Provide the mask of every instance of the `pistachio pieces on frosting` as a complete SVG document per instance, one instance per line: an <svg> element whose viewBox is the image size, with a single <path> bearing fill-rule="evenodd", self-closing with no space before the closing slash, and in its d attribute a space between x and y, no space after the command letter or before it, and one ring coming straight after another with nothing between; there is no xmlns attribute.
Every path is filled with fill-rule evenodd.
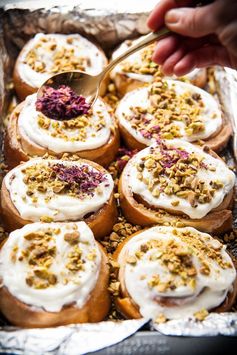
<svg viewBox="0 0 237 355"><path fill-rule="evenodd" d="M151 44L153 45L148 46L140 52L140 57L137 57L134 61L128 60L130 59L124 60L121 64L121 70L125 73L134 73L138 74L151 75L155 77L161 77L162 75L159 67L156 63L152 61L152 57L154 52L155 46L155 44ZM127 45L132 45L132 41L127 41Z"/></svg>
<svg viewBox="0 0 237 355"><path fill-rule="evenodd" d="M120 63L112 70L111 75L112 79L118 73L122 73L128 76L129 78L139 80L142 82L150 82L153 78L157 78L163 76L158 65L152 61L152 56L154 49L154 44L149 46L131 55L131 56ZM126 40L114 51L112 55L112 59L115 59L117 57L130 47L131 45L136 43L136 39L135 41Z"/></svg>
<svg viewBox="0 0 237 355"><path fill-rule="evenodd" d="M177 81L158 78L157 80L147 87L140 88L126 94L119 104L116 111L116 115L121 126L138 141L146 145L151 145L157 138L166 139L181 138L190 141L196 141L202 139L207 139L211 136L217 134L222 125L221 111L218 104L212 96L203 90L189 84Z"/></svg>
<svg viewBox="0 0 237 355"><path fill-rule="evenodd" d="M6 185L10 195L12 202L17 209L22 218L33 221L60 221L77 220L83 218L86 214L98 211L104 204L108 202L113 190L113 184L112 177L103 169L99 170L92 165L82 161L51 160L36 158L22 164L9 172L5 177Z"/></svg>
<svg viewBox="0 0 237 355"><path fill-rule="evenodd" d="M38 87L53 74L64 71L71 71L76 70L85 71L93 75L95 75L102 71L103 68L106 64L106 60L105 56L101 50L97 48L94 44L78 34L67 35L63 34L48 34L38 33L24 48L24 52L19 63L19 73L23 81L34 87Z"/></svg>
<svg viewBox="0 0 237 355"><path fill-rule="evenodd" d="M134 195L139 197L152 208L176 211L195 219L199 219L204 217L209 212L220 205L226 196L230 193L234 186L235 179L235 175L219 158L215 158L198 147L187 142L179 140L162 140L157 144L149 147L136 154L129 162L125 168L125 173L128 177L128 181L129 187Z"/></svg>
<svg viewBox="0 0 237 355"><path fill-rule="evenodd" d="M132 299L138 306L143 317L159 318L162 314L164 319L172 319L195 315L200 318L204 310L210 310L220 305L232 289L236 276L236 272L233 263L224 246L217 240L206 234L189 227L183 228L178 228L159 226L142 231L128 241L121 250L118 259L120 266L119 278Z"/></svg>
<svg viewBox="0 0 237 355"><path fill-rule="evenodd" d="M35 106L36 102L36 93L27 97L18 119L18 126L19 134L27 139L40 146L50 150L56 153L70 152L70 153L99 148L108 142L111 135L111 127L113 126L113 122L110 110L101 99L98 99L91 109L86 113L81 114L69 120L64 120L54 112L53 116L46 117L42 112L37 111Z"/></svg>
<svg viewBox="0 0 237 355"><path fill-rule="evenodd" d="M65 305L74 304L80 308L84 305L97 280L100 267L101 254L90 229L84 222L78 222L76 223L36 223L28 225L11 233L0 252L0 272L3 284L9 291L14 296L21 301L34 307L43 308L47 311L58 312Z"/></svg>
<svg viewBox="0 0 237 355"><path fill-rule="evenodd" d="M116 73L121 74L126 76L130 79L133 79L142 82L148 83L153 81L164 76L159 67L152 59L154 51L155 45L154 43L136 52L120 63L115 67L111 73L111 77L115 79ZM140 39L139 38L134 40L126 40L114 51L112 55L112 59L116 58L129 48L132 45L137 43ZM196 80L200 75L203 76L203 71L204 69L194 69L189 73L178 79L187 82L191 82Z"/></svg>

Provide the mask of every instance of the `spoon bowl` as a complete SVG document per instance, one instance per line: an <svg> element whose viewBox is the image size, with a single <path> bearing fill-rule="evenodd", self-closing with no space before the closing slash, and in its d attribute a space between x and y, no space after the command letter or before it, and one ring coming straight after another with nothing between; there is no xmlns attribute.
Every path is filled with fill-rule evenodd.
<svg viewBox="0 0 237 355"><path fill-rule="evenodd" d="M79 95L85 97L87 102L88 102L92 105L95 100L98 96L99 87L98 82L101 75L93 76L81 71L67 71L56 74L45 81L43 85L38 89L37 95L37 99L42 96L46 87L51 87L55 89L62 85L68 86L75 92Z"/></svg>

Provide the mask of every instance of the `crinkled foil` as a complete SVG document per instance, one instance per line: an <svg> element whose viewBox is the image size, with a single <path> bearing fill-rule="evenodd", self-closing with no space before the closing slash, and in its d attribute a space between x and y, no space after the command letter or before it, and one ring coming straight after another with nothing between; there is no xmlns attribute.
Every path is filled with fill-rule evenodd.
<svg viewBox="0 0 237 355"><path fill-rule="evenodd" d="M17 49L21 48L30 37L39 32L80 33L96 41L103 49L108 50L115 46L126 38L135 36L146 33L148 30L146 24L147 15L156 1L150 0L143 4L133 0L123 1L104 1L73 1L68 3L78 3L74 6L70 5L60 6L49 8L49 4L56 2L40 1L41 8L35 9L40 4L34 1L23 3L16 4L16 6L6 6L4 26L7 41L10 45L14 45ZM48 3L47 7L43 7Z"/></svg>
<svg viewBox="0 0 237 355"><path fill-rule="evenodd" d="M9 84L11 80L11 74L12 68L14 61L8 54L6 49L3 31L3 26L2 26L4 14L3 10L0 7L0 117L4 116L6 114L9 100L9 94L8 96L9 88Z"/></svg>
<svg viewBox="0 0 237 355"><path fill-rule="evenodd" d="M55 354L60 355L70 354L71 355L78 355L99 350L105 347L110 346L119 342L133 334L143 326L147 322L144 318L139 320L115 321L108 321L92 324L83 324L64 326L54 328L40 329L18 329L11 327L4 327L0 328L0 353L23 354L31 354L44 355L48 354L53 355Z"/></svg>
<svg viewBox="0 0 237 355"><path fill-rule="evenodd" d="M215 336L219 335L230 336L237 336L237 313L223 313L219 314L215 313L212 313L207 316L205 320L201 321L197 321L194 319L186 319L172 320L162 324L158 324L154 323L152 325L153 329L154 329L165 335L182 336Z"/></svg>
<svg viewBox="0 0 237 355"><path fill-rule="evenodd" d="M151 0L142 1L132 0L120 1L114 0L105 0L101 1L95 0L79 1L67 0L66 5L61 7L62 0L49 1L43 0L41 1L30 1L7 5L4 11L0 9L0 116L4 117L9 102L8 98L11 91L11 75L14 61L19 51L28 40L38 32L51 33L80 33L100 44L108 55L113 48L126 38L132 38L147 32L146 16L158 0ZM39 329L19 329L5 325L4 321L0 319L2 325L0 329L0 353L27 354L82 354L101 349L121 341L141 328L147 322L144 320L121 321L119 322L107 321L96 324L88 324L65 326L55 328ZM220 335L237 336L237 313L216 314L212 313L202 322L191 319L174 320L163 324L151 324L151 329L166 335L191 336L213 336ZM237 158L237 75L234 70L215 70L215 80L219 87L218 94L225 113L232 122L234 130L232 144L235 158ZM224 153L228 163L233 164L233 155L229 147ZM230 250L237 256L236 244L230 244ZM237 217L234 224L237 225Z"/></svg>
<svg viewBox="0 0 237 355"><path fill-rule="evenodd" d="M233 137L232 144L233 152L236 162L237 160L237 112L236 108L237 102L237 71L229 68L221 69L215 71L216 82L218 83L219 98L225 110L225 113L232 123L233 131Z"/></svg>

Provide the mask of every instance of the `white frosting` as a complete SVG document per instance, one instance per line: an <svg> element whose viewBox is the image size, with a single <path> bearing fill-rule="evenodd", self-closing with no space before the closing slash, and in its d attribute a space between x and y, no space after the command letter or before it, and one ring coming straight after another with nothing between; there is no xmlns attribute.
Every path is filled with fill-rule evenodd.
<svg viewBox="0 0 237 355"><path fill-rule="evenodd" d="M217 132L222 127L222 113L216 100L207 92L197 87L190 84L179 81L167 80L168 87L174 89L177 95L181 95L187 92L191 94L198 93L201 97L204 105L201 109L201 113L197 115L197 119L201 121L205 125L205 129L202 131L188 136L185 131L185 122L172 120L172 123L179 127L182 138L190 142L198 140L206 139ZM152 106L151 105L148 95L149 87L144 87L132 91L128 93L123 97L118 106L116 111L116 115L121 125L138 141L144 144L149 145L155 141L155 138L147 139L137 129L132 127L132 122L126 119L126 116L134 116L130 107L141 107L146 109ZM148 114L145 116L150 120L154 119L154 115Z"/></svg>
<svg viewBox="0 0 237 355"><path fill-rule="evenodd" d="M199 169L196 174L197 178L203 181L208 185L211 181L216 180L223 183L223 187L215 191L215 193L210 202L206 203L197 203L197 207L192 207L187 199L182 198L175 195L168 195L163 192L161 192L159 197L154 197L147 187L147 185L137 177L137 164L141 162L141 158L150 154L150 147L144 149L135 155L129 162L125 168L124 176L128 175L128 184L130 189L133 193L138 195L151 206L153 206L157 208L170 209L174 211L179 211L186 214L188 216L193 219L200 219L207 215L212 210L220 205L223 201L225 197L231 190L234 186L235 180L235 174L226 166L224 162L219 159L215 158L208 154L204 153L202 149L190 143L176 139L170 141L164 141L168 147L172 147L179 148L189 153L194 153L204 158L203 163L209 166L215 167L217 171L212 171L204 169ZM146 168L143 171L144 178L150 178L151 174ZM174 201L179 201L178 205L174 207L171 203ZM159 147L157 146L156 150L159 151ZM165 180L169 181L168 176Z"/></svg>
<svg viewBox="0 0 237 355"><path fill-rule="evenodd" d="M71 153L86 150L90 150L98 148L107 143L110 137L111 131L112 120L107 108L103 101L98 98L93 106L93 115L87 119L91 122L86 126L81 129L86 133L86 138L82 140L76 140L80 132L80 128L67 129L62 128L63 122L52 119L49 122L50 126L46 129L42 128L38 123L39 116L45 116L36 110L35 106L36 98L36 93L26 98L24 106L21 111L18 120L19 133L22 136L38 145L56 153L71 152ZM59 128L67 138L67 140L59 136L53 137L55 130L52 126L56 123L58 124ZM101 120L100 115L103 115L105 126L97 130L96 125L99 125L99 121Z"/></svg>
<svg viewBox="0 0 237 355"><path fill-rule="evenodd" d="M191 258L194 265L197 271L195 278L195 285L181 285L172 290L169 288L164 292L159 292L155 287L151 288L148 284L148 280L151 280L154 275L159 275L161 282L167 282L172 274L177 282L180 278L179 275L170 273L167 267L162 264L161 259L156 257L160 250L155 247L149 250L133 265L126 263L124 267L119 273L123 272L125 286L130 296L139 307L141 315L148 318L155 318L163 314L169 319L175 319L193 315L194 313L203 309L210 310L220 305L225 299L228 292L232 290L232 286L236 276L236 271L230 257L225 250L226 246L222 246L221 253L222 258L226 262L231 263L232 266L224 269L214 260L205 255L205 259L211 271L208 276L200 272L200 261L197 256L198 250L198 245L197 250L192 246L193 251ZM157 240L162 241L166 244L167 252L169 252L169 245L167 243L171 240L176 241L180 246L181 250L189 248L189 244L181 240L172 234L174 228L170 227L157 226L140 233L127 242L120 253L118 261L122 265L124 265L124 259L135 255L136 251L140 251L140 246L150 240ZM221 246L219 242L207 234L199 232L193 228L186 228L176 229L179 231L190 231L192 235L197 235L199 239L204 241L208 248ZM159 298L164 301L167 297L172 298L176 305L169 306L159 303Z"/></svg>
<svg viewBox="0 0 237 355"><path fill-rule="evenodd" d="M147 83L152 81L154 75L136 73L128 72L124 72L123 69L124 62L127 62L131 64L137 63L142 65L142 54L144 50L144 49L138 51L131 55L122 62L115 67L111 72L111 78L114 78L117 73L122 73L128 77L132 79ZM112 55L112 59L116 58L124 52L130 47L127 43L131 42L126 40L114 51ZM192 81L196 79L196 78L204 69L195 68L194 70L182 77L183 78ZM139 39L144 37L140 37L140 38L132 41L132 44L136 44ZM175 75L171 78L176 79Z"/></svg>
<svg viewBox="0 0 237 355"><path fill-rule="evenodd" d="M134 53L128 57L122 62L115 66L115 67L111 72L111 78L114 78L117 73L122 73L126 75L127 77L144 82L149 82L152 80L153 76L148 74L141 74L137 73L123 72L123 68L124 62L128 62L132 64L135 62L139 64L142 64L141 53L142 55L143 50L141 50ZM125 41L114 51L112 55L112 59L115 59L130 47L127 42L128 41ZM133 44L134 44L138 41L134 39Z"/></svg>
<svg viewBox="0 0 237 355"><path fill-rule="evenodd" d="M79 222L77 223L36 223L27 225L22 228L11 233L0 251L0 276L2 283L9 291L14 296L19 300L35 308L42 308L47 311L52 312L59 312L63 306L73 304L79 308L83 307L89 297L91 292L94 288L98 278L101 260L101 253L96 243L92 232L85 222ZM26 283L26 279L29 272L36 267L28 264L26 260L19 261L19 257L24 250L30 245L30 241L28 241L23 237L29 233L47 230L48 228L52 229L60 229L59 234L53 235L50 241L50 247L55 246L57 250L52 264L48 270L57 276L57 283L41 290L31 287ZM74 226L77 226L77 230L80 234L78 245L82 252L82 259L87 260L83 265L84 269L73 273L66 268L68 261L68 255L72 250L72 246L64 240L65 233L75 232ZM12 261L12 251L15 246L19 249L16 252L16 261ZM86 256L92 252L95 254L95 258L91 260ZM68 284L64 282L65 278L68 278Z"/></svg>
<svg viewBox="0 0 237 355"><path fill-rule="evenodd" d="M87 65L86 70L87 73L93 75L100 73L106 64L106 60L104 56L98 48L92 43L85 38L77 34L63 35L65 34L48 34L38 33L31 42L30 42L24 47L25 51L22 57L18 68L21 79L28 84L36 88L41 86L52 74L50 71L53 63L52 57L56 53L62 48L69 50L74 48L75 52L74 51L75 56L84 56L90 58L91 65ZM42 38L55 40L57 44L57 48L55 50L49 51L41 47L36 49L37 55L37 59L45 63L47 72L43 73L37 72L31 68L28 64L24 63L28 52L36 46ZM73 43L71 44L67 43L67 37L73 38Z"/></svg>
<svg viewBox="0 0 237 355"><path fill-rule="evenodd" d="M96 212L107 203L112 193L114 184L110 174L105 174L106 180L99 184L100 191L95 190L92 196L87 195L83 199L65 194L55 194L51 189L45 193L34 191L34 196L38 198L37 202L33 202L30 196L27 195L27 185L23 182L24 175L21 171L30 166L41 164L49 165L56 164L62 164L67 167L74 166L88 165L84 163L75 161L53 160L46 160L38 158L36 159L32 159L25 163L18 166L9 172L5 177L6 188L9 192L11 200L22 218L28 220L36 222L39 221L42 216L47 216L51 218L55 221L73 221L82 219L87 214ZM46 197L51 197L49 201L45 201ZM89 165L92 170L97 171L96 169Z"/></svg>

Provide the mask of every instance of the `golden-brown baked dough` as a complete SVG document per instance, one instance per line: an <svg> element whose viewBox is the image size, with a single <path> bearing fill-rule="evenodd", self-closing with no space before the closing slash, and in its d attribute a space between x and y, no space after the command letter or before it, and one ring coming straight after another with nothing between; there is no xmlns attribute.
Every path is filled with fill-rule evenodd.
<svg viewBox="0 0 237 355"><path fill-rule="evenodd" d="M212 150L216 152L219 152L223 150L226 146L232 134L232 128L231 124L223 114L222 122L223 121L221 129L214 135L210 136L209 139L201 141L200 144L207 146ZM137 140L127 131L125 127L118 123L119 125L119 129L122 137L127 147L132 150L141 150L147 147L146 145L142 143Z"/></svg>
<svg viewBox="0 0 237 355"><path fill-rule="evenodd" d="M118 92L121 97L130 91L148 84L154 79L158 77L163 75L160 71L160 67L152 61L152 56L155 48L155 44L152 44L147 47L137 52L126 59L117 65L115 69L111 73L111 77L114 82ZM178 79L187 81L192 84L201 88L204 88L207 83L207 71L205 67L200 69L195 69L195 71L182 77ZM125 40L121 45L116 48L112 54L112 59L116 58L120 55L132 45L136 43L139 38L136 40Z"/></svg>
<svg viewBox="0 0 237 355"><path fill-rule="evenodd" d="M121 282L120 291L120 295L114 298L115 303L116 307L121 314L125 317L129 319L138 319L142 317L139 310L139 306L137 305L129 294L127 290L124 282L124 278L123 265L120 264L120 269L122 266L122 272L120 272L120 276L119 281ZM227 294L226 298L223 303L214 309L210 310L213 312L218 312L218 313L230 311L235 303L237 296L237 277L234 282L232 291ZM142 230L135 233L128 237L119 244L116 250L113 255L113 259L117 264L119 255L125 245L132 239L136 236L145 230ZM235 267L236 269L236 262L233 260Z"/></svg>
<svg viewBox="0 0 237 355"><path fill-rule="evenodd" d="M113 77L113 80L120 96L122 97L123 96L127 93L131 91L140 87L142 87L149 84L150 83L144 83L144 81L142 81L129 77L126 73L122 72L116 72ZM207 80L207 75L206 70L201 70L194 79L190 81L192 84L201 88L204 88L206 84Z"/></svg>
<svg viewBox="0 0 237 355"><path fill-rule="evenodd" d="M227 144L232 133L232 126L230 121L223 112L220 107L210 95L204 91L189 84L174 80L158 79L154 82L143 88L136 89L129 93L120 101L115 112L122 138L126 146L133 151L135 149L140 150L146 147L157 139L169 139L178 138L207 146L215 152L221 151Z"/></svg>
<svg viewBox="0 0 237 355"><path fill-rule="evenodd" d="M135 196L129 187L128 182L128 175L130 163L129 161L123 171L119 181L119 188L120 204L123 212L128 221L135 224L139 224L143 226L150 226L156 224L165 224L176 225L177 223L183 226L191 226L201 231L209 233L220 234L229 230L232 228L232 210L234 199L234 189L231 190L225 197L221 204L210 212L204 217L200 219L192 219L179 212L171 210L172 208L164 210L165 209L154 209L150 206L138 196ZM209 154L216 158L219 157L213 152L209 150Z"/></svg>
<svg viewBox="0 0 237 355"><path fill-rule="evenodd" d="M52 327L76 323L86 323L90 322L92 323L102 321L108 313L110 308L110 298L108 290L109 275L108 260L107 256L102 246L98 243L102 256L100 273L95 286L89 297L89 298L82 308L75 307L74 305L64 306L60 312L49 312L42 309L41 311L35 309L19 300L9 292L7 288L3 286L0 289L0 309L2 313L8 320L12 324L20 327L35 328Z"/></svg>
<svg viewBox="0 0 237 355"><path fill-rule="evenodd" d="M25 55L29 50L28 48L30 47L32 42L33 42L34 38L33 38L27 42L22 49L19 54L15 63L13 74L13 79L14 87L16 91L18 97L21 101L25 99L27 96L37 92L38 88L39 87L34 87L32 86L28 83L23 80L20 71L20 62L21 64ZM107 77L103 80L100 92L102 96L105 92L106 88L109 78ZM103 58L105 65L107 65L108 61L103 51L100 46L92 42L98 49L100 53ZM60 71L58 72L63 71L63 67ZM51 75L56 74L55 72Z"/></svg>
<svg viewBox="0 0 237 355"><path fill-rule="evenodd" d="M147 208L136 200L126 184L126 178L123 173L119 183L120 204L126 218L132 223L144 226L150 226L154 224L161 224L168 223L172 225L178 222L184 226L191 226L205 232L210 233L220 234L229 230L232 228L232 213L231 209L233 205L234 191L232 190L226 197L218 209L209 213L202 219L191 219L177 214L177 215L162 211L154 210Z"/></svg>
<svg viewBox="0 0 237 355"><path fill-rule="evenodd" d="M115 200L114 196L113 191L107 203L101 208L98 211L83 219L89 226L92 230L94 234L96 239L103 239L103 237L109 234L113 226L117 219L117 209ZM6 230L10 232L32 222L28 220L23 219L14 205L11 199L10 194L6 186L4 178L2 185L1 192L1 213L4 226ZM96 163L84 160L79 160L89 164L93 167L100 171L104 171L105 170ZM69 222L68 220L63 222Z"/></svg>
<svg viewBox="0 0 237 355"><path fill-rule="evenodd" d="M5 136L4 147L4 154L6 163L9 168L13 168L19 164L24 161L28 161L31 157L36 156L44 156L46 153L57 158L61 158L67 152L61 153L56 153L41 146L31 141L29 137L21 136L18 127L18 118L21 111L24 105L24 102L21 102L15 109L10 116ZM118 150L119 146L119 131L115 120L112 128L111 126L111 132L110 137L108 142L102 146L95 149L82 151L73 153L70 155L77 155L81 158L91 160L101 165L106 167L114 160Z"/></svg>

